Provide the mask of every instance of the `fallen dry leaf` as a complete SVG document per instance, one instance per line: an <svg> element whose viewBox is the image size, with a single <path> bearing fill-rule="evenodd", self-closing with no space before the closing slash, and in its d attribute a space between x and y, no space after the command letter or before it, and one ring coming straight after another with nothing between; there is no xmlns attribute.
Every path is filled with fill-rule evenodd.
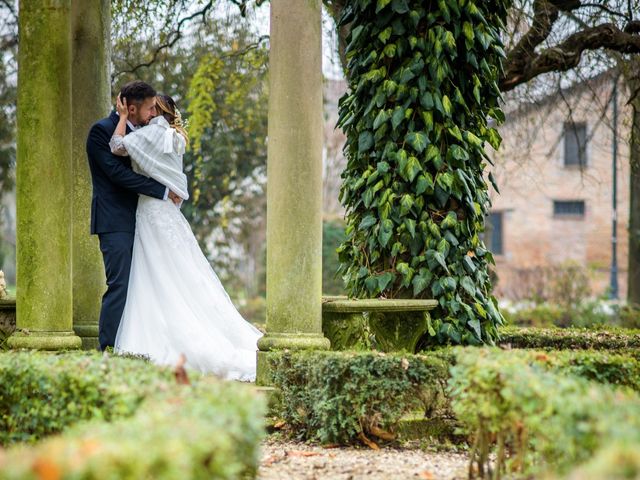
<svg viewBox="0 0 640 480"><path fill-rule="evenodd" d="M185 355L181 353L178 361L175 367L174 372L175 378L177 383L183 385L189 385L190 383L186 370L184 367L186 363L186 359Z"/></svg>
<svg viewBox="0 0 640 480"><path fill-rule="evenodd" d="M32 469L36 475L39 480L57 480L61 479L61 472L59 466L52 461L48 459L44 458L38 458L34 463Z"/></svg>
<svg viewBox="0 0 640 480"><path fill-rule="evenodd" d="M281 420L277 422L273 425L274 430L275 429L282 429L286 424L286 422L282 420Z"/></svg>
<svg viewBox="0 0 640 480"><path fill-rule="evenodd" d="M396 435L390 432L388 432L376 426L371 426L370 431L371 434L383 440L390 441L395 439Z"/></svg>
<svg viewBox="0 0 640 480"><path fill-rule="evenodd" d="M319 452L303 451L295 450L291 450L289 451L285 451L285 456L298 457L322 456L323 454Z"/></svg>
<svg viewBox="0 0 640 480"><path fill-rule="evenodd" d="M425 480L434 480L435 477L434 476L430 471L421 471L418 476L422 479Z"/></svg>
<svg viewBox="0 0 640 480"><path fill-rule="evenodd" d="M281 457L274 455L270 455L270 456L262 460L262 462L261 462L263 466L271 466L272 464L282 460L282 457Z"/></svg>
<svg viewBox="0 0 640 480"><path fill-rule="evenodd" d="M374 450L380 450L380 447L374 442L368 438L367 438L363 432L358 433L358 438L366 445L370 448Z"/></svg>

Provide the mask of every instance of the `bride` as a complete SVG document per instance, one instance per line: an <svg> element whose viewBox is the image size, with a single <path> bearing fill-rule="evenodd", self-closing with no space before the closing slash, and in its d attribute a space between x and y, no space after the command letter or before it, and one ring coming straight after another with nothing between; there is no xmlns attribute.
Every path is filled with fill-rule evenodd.
<svg viewBox="0 0 640 480"><path fill-rule="evenodd" d="M236 380L253 381L256 373L256 343L261 334L259 330L243 319L236 309L200 248L187 221L174 203L140 195L137 210L132 263L126 303L115 341L115 351L147 355L158 364L177 364L181 354L185 355L188 367ZM188 139L174 101L167 95L157 95L156 100L157 115L148 125L126 135L127 113L126 100L118 99L117 108L121 118L110 143L113 154L130 156L134 170L157 180L184 199L188 198L186 175L182 171L182 159Z"/></svg>

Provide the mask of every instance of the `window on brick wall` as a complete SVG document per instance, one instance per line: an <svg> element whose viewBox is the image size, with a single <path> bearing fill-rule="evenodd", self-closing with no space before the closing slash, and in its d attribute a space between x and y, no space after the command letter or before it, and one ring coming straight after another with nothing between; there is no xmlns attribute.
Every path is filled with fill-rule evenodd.
<svg viewBox="0 0 640 480"><path fill-rule="evenodd" d="M564 125L564 165L567 167L572 167L574 166L583 167L587 165L587 131L585 123L567 122Z"/></svg>
<svg viewBox="0 0 640 480"><path fill-rule="evenodd" d="M503 230L503 212L499 211L491 212L487 218L485 223L484 242L489 251L496 255L504 255Z"/></svg>
<svg viewBox="0 0 640 480"><path fill-rule="evenodd" d="M585 202L582 200L553 200L553 213L554 217L561 218L584 218L585 214Z"/></svg>

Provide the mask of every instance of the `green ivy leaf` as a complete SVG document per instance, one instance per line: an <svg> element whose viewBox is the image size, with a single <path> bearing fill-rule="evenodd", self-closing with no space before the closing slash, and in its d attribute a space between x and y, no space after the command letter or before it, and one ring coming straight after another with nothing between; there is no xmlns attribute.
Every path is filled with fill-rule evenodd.
<svg viewBox="0 0 640 480"><path fill-rule="evenodd" d="M454 228L457 224L457 216L455 212L451 211L449 211L446 216L443 220L440 225L442 229L449 229Z"/></svg>
<svg viewBox="0 0 640 480"><path fill-rule="evenodd" d="M496 129L492 128L491 127L488 131L488 141L491 146L496 150L498 150L502 141L502 139Z"/></svg>
<svg viewBox="0 0 640 480"><path fill-rule="evenodd" d="M479 320L478 320L474 318L474 319L468 321L467 324L468 325L472 328L476 336L480 339L482 339L481 326Z"/></svg>
<svg viewBox="0 0 640 480"><path fill-rule="evenodd" d="M381 173L385 173L389 171L390 167L390 166L387 161L382 161L377 163L377 171Z"/></svg>
<svg viewBox="0 0 640 480"><path fill-rule="evenodd" d="M434 257L437 262L441 265L443 269L448 272L449 271L445 261L444 255L440 252L435 251L437 252L434 253Z"/></svg>
<svg viewBox="0 0 640 480"><path fill-rule="evenodd" d="M364 230L376 224L377 220L373 215L369 214L364 217L360 223L358 228L361 230Z"/></svg>
<svg viewBox="0 0 640 480"><path fill-rule="evenodd" d="M395 13L400 14L404 14L410 11L407 3L407 0L393 0L392 4L392 8Z"/></svg>
<svg viewBox="0 0 640 480"><path fill-rule="evenodd" d="M391 238L393 231L393 223L391 219L387 219L382 221L381 227L378 235L378 239L381 245L384 249L388 243Z"/></svg>
<svg viewBox="0 0 640 480"><path fill-rule="evenodd" d="M400 216L403 216L410 212L411 208L414 204L413 197L411 194L406 194L402 196L400 204Z"/></svg>
<svg viewBox="0 0 640 480"><path fill-rule="evenodd" d="M469 159L469 155L466 150L461 147L458 145L451 145L449 148L452 157L457 160L465 161Z"/></svg>
<svg viewBox="0 0 640 480"><path fill-rule="evenodd" d="M463 276L460 282L461 287L472 297L475 297L476 293L476 288L474 283L470 276Z"/></svg>
<svg viewBox="0 0 640 480"><path fill-rule="evenodd" d="M494 176L493 177L493 172L490 172L488 177L492 185L498 194L500 193L497 183Z"/></svg>
<svg viewBox="0 0 640 480"><path fill-rule="evenodd" d="M416 195L420 195L428 190L426 189L433 189L433 179L428 172L417 177L416 188Z"/></svg>
<svg viewBox="0 0 640 480"><path fill-rule="evenodd" d="M405 118L405 109L401 106L397 106L394 110L392 116L392 126L394 130L398 128L398 127L402 122Z"/></svg>
<svg viewBox="0 0 640 480"><path fill-rule="evenodd" d="M413 239L415 236L415 228L416 224L415 220L414 220L410 218L406 218L404 221L404 225L406 226L407 230Z"/></svg>
<svg viewBox="0 0 640 480"><path fill-rule="evenodd" d="M418 153L422 153L426 148L428 143L428 139L426 134L422 132L410 132L405 139L408 144L412 146L414 150Z"/></svg>
<svg viewBox="0 0 640 480"><path fill-rule="evenodd" d="M390 39L392 32L392 27L388 27L378 34L378 38L384 45Z"/></svg>
<svg viewBox="0 0 640 480"><path fill-rule="evenodd" d="M376 13L376 14L380 12L383 9L390 3L391 3L391 0L377 0Z"/></svg>
<svg viewBox="0 0 640 480"><path fill-rule="evenodd" d="M395 278L395 274L391 272L387 272L377 277L379 278L378 279L378 287L381 292L385 290L389 284L391 284Z"/></svg>
<svg viewBox="0 0 640 480"><path fill-rule="evenodd" d="M360 154L361 154L370 149L374 144L373 133L372 135L371 131L365 130L359 135L358 144L358 150Z"/></svg>
<svg viewBox="0 0 640 480"><path fill-rule="evenodd" d="M450 100L448 96L444 95L442 98L442 105L444 112L447 116L451 116L452 110L452 105Z"/></svg>
<svg viewBox="0 0 640 480"><path fill-rule="evenodd" d="M378 289L378 285L379 285L377 277L373 276L369 276L365 281L365 285L367 289L371 295L374 295L375 293Z"/></svg>

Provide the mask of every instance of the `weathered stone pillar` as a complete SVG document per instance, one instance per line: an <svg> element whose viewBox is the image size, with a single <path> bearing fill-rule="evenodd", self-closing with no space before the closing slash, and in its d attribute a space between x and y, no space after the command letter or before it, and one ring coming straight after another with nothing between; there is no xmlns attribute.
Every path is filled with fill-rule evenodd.
<svg viewBox="0 0 640 480"><path fill-rule="evenodd" d="M71 132L71 31L70 0L20 0L19 28L17 138L17 330L7 341L11 348L59 349L80 347L81 341L72 330L71 221L72 193Z"/></svg>
<svg viewBox="0 0 640 480"><path fill-rule="evenodd" d="M322 287L322 141L323 133L322 110L321 0L271 0L269 78L267 225L267 334L258 342L258 383L268 383L266 355L269 350L285 349L329 348L329 341L322 335L321 301Z"/></svg>
<svg viewBox="0 0 640 480"><path fill-rule="evenodd" d="M97 120L108 115L110 107L110 20L111 0L72 0L72 46L73 50L72 87L73 203L72 230L73 299L73 323L76 334L81 337L85 349L98 348L98 323L101 305L101 297L105 289L105 274L97 237L90 235L90 214L92 190L86 151L86 142L89 129Z"/></svg>

